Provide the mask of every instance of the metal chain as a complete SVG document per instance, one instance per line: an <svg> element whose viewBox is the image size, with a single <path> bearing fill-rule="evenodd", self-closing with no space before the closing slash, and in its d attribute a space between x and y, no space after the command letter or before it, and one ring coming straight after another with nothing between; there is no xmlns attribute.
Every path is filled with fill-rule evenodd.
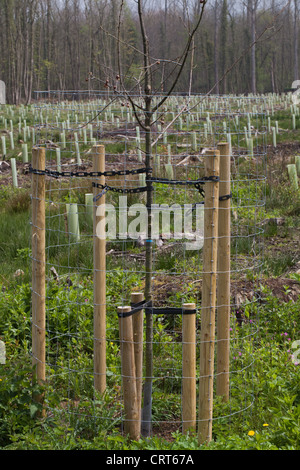
<svg viewBox="0 0 300 470"><path fill-rule="evenodd" d="M122 193L131 194L145 192L149 190L153 190L153 188L152 187L148 188L147 186L134 188L118 188L110 186L106 184L102 185L103 184L95 183L93 181L92 186L95 187L102 189L102 191L97 197L98 200L103 194L109 190L110 191L118 193Z"/></svg>
<svg viewBox="0 0 300 470"><path fill-rule="evenodd" d="M56 178L63 177L97 177L102 176L106 177L113 176L120 176L141 174L145 173L148 175L152 172L152 168L143 168L123 170L109 170L102 172L90 171L92 172L84 171L58 171L46 169L42 170L34 169L30 164L29 169L29 173L40 175L44 175ZM202 185L207 182L216 182L220 181L219 177L213 176L205 177L198 180L188 180L184 181L150 177L147 180L163 184L184 185L193 185L203 197L205 193ZM135 188L126 188L126 189L111 187L111 186L92 183L93 186L100 188L104 191L97 196L97 199L103 195L108 190L119 193L125 193L130 194L144 192L149 190L153 190L153 186L149 187L148 186ZM218 200L224 201L232 197L232 194L228 195L222 196Z"/></svg>
<svg viewBox="0 0 300 470"><path fill-rule="evenodd" d="M158 178L150 177L149 179L153 182L164 184L184 185L188 184L193 185L204 184L207 182L219 182L220 178L216 176L211 176L207 177L204 177L200 179L194 180L187 180L183 181L179 180L171 180L163 178Z"/></svg>
<svg viewBox="0 0 300 470"><path fill-rule="evenodd" d="M188 180L184 181L174 180L170 180L162 178L156 178L150 177L151 182L157 182L163 184L185 185L194 185L194 186L199 192L202 197L204 197L205 193L203 187L201 186L207 182L219 182L220 178L217 176L211 176L207 177L204 177L200 179L196 180Z"/></svg>

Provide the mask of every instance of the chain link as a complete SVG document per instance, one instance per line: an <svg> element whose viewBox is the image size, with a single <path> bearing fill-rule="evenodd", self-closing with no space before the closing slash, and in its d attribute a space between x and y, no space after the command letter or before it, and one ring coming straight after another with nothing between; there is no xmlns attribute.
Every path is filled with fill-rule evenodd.
<svg viewBox="0 0 300 470"><path fill-rule="evenodd" d="M196 180L188 180L184 181L150 177L149 175L153 170L150 168L143 168L123 170L108 170L103 172L89 171L58 171L46 169L42 170L34 169L30 164L28 172L39 175L44 175L56 178L63 177L98 177L102 176L106 177L113 176L120 176L141 174L146 173L148 177L147 180L156 183L176 185L193 185L204 198L205 194L202 186L207 182L219 182L220 178L216 176L203 177L203 178ZM134 188L128 188L124 189L95 183L92 183L93 186L102 189L102 193L97 196L97 198L101 197L103 193L109 190L114 192L130 194L144 192L153 190L153 186L149 186ZM232 197L231 194L219 198L221 202Z"/></svg>
<svg viewBox="0 0 300 470"><path fill-rule="evenodd" d="M222 196L219 197L219 201L224 201L228 200L232 198L232 193L230 193L230 194Z"/></svg>
<svg viewBox="0 0 300 470"><path fill-rule="evenodd" d="M106 184L104 185L98 183L94 183L93 181L92 186L95 187L99 188L106 192L109 190L110 191L118 193L124 193L129 194L145 192L149 190L153 190L153 187L146 187L148 186L133 188L118 188L107 185Z"/></svg>
<svg viewBox="0 0 300 470"><path fill-rule="evenodd" d="M155 182L163 184L186 185L193 185L204 184L207 182L219 182L220 178L217 176L211 176L207 177L203 177L199 179L195 180L187 180L183 181L179 180L171 180L163 178L158 178L150 177L149 179L153 182Z"/></svg>
<svg viewBox="0 0 300 470"><path fill-rule="evenodd" d="M90 171L92 172L84 171L60 171L62 172L47 169L43 170L33 169L30 165L29 172L35 174L40 175L44 175L56 178L63 177L93 177L106 176L104 177L112 176L116 176L133 175L146 173L147 174L151 173L152 169L148 168L143 168L123 170L109 170L102 172Z"/></svg>
<svg viewBox="0 0 300 470"><path fill-rule="evenodd" d="M162 178L156 178L150 177L150 181L163 184L184 185L194 185L194 186L199 192L202 197L204 197L205 193L203 188L203 184L207 182L219 182L220 178L217 176L211 176L207 177L204 177L200 179L196 180L188 180L184 181L174 180L170 180Z"/></svg>

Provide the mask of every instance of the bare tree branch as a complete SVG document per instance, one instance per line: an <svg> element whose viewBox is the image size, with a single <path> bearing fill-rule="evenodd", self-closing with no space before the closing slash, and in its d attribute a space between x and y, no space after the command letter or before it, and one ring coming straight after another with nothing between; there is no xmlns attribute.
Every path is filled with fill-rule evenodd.
<svg viewBox="0 0 300 470"><path fill-rule="evenodd" d="M196 22L189 36L183 55L183 59L176 77L175 78L172 84L167 93L153 109L153 113L154 112L162 106L162 105L172 93L177 84L177 83L185 65L190 49L194 36L196 33L198 29L203 18L206 2L208 1L204 0L202 3L201 11L197 21Z"/></svg>

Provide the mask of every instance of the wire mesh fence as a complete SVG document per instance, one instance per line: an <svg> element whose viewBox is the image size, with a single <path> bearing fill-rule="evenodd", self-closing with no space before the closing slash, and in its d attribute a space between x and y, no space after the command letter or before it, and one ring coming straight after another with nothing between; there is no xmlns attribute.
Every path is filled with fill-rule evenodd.
<svg viewBox="0 0 300 470"><path fill-rule="evenodd" d="M187 421L195 431L205 419L215 428L234 419L241 420L251 409L254 398L253 376L255 368L253 353L258 334L260 298L259 280L263 261L263 227L265 195L267 137L272 131L268 126L268 109L272 108L272 98L261 97L174 95L152 116L151 135L151 169L145 163L147 130L138 124L129 100L124 96L92 93L52 91L36 93L34 139L37 148L45 150L45 171L38 172L32 166L33 176L45 181L45 299L45 375L48 390L44 401L47 414L60 413L78 421L88 419L100 430L122 429L128 420L128 404L124 403L124 390L130 382L139 381L144 392L151 381L151 401L146 403L143 393L137 408L142 408L153 434L186 430L184 406L188 400L183 396L184 379L190 379L198 398L192 406L197 414ZM152 320L143 322L143 355L141 372L132 377L124 376L124 349L121 343L123 325L116 309L132 306L132 293L144 294L150 270L151 304L142 304L145 317ZM222 233L224 218L210 235L215 267L210 271L204 263L206 198L210 192L212 217L221 212L230 216L230 235ZM183 341L185 316L195 320L195 377L184 377L183 364L192 360L184 348L189 342ZM201 347L205 341L213 346L205 360L210 365L209 374L208 418L201 415L202 399L198 399L202 377L199 365L204 356ZM209 151L215 156L221 144L229 150L230 174L227 181L216 175L217 166L208 176L206 167ZM224 251L224 239L228 241L229 265L226 278L230 285L230 297L225 306L218 294L224 270L220 268ZM216 282L215 295L212 283L208 290L210 298L208 323L213 336L204 339L203 300L205 274ZM104 295L101 301L105 318L105 336L100 339L96 333L95 309L99 307L99 291ZM94 160L100 145L105 149L105 169L95 170ZM222 337L217 323L228 311L228 337ZM101 343L101 359L104 363L104 373L95 368L97 343ZM100 238L105 254L104 261L95 268L100 256L95 245ZM143 96L130 97L142 109ZM95 287L95 275L103 273L101 284ZM184 316L184 307L190 305L194 313ZM225 378L226 393L220 389L220 377ZM152 192L151 209L147 204L147 190ZM226 371L222 362L224 354L229 356ZM102 390L96 379L99 374L103 376ZM212 230L217 218L207 222ZM96 212L105 203L105 212ZM218 161L226 157L221 150ZM145 408L151 408L147 419ZM148 229L150 212L151 234ZM59 408L54 397L59 396ZM225 195L221 190L230 187ZM33 201L39 195L32 193Z"/></svg>

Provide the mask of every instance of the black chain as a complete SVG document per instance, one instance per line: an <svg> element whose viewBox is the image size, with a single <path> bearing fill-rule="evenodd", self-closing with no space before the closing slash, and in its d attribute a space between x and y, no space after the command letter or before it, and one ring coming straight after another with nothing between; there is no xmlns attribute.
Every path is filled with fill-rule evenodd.
<svg viewBox="0 0 300 470"><path fill-rule="evenodd" d="M148 178L153 182L155 182L163 184L186 185L193 185L204 184L207 182L219 182L220 178L217 176L211 176L207 177L202 177L201 179L193 180L187 180L183 181L179 180L171 180L163 178L158 178L152 177Z"/></svg>
<svg viewBox="0 0 300 470"><path fill-rule="evenodd" d="M232 193L230 193L230 194L222 196L219 197L219 201L224 201L228 200L232 198Z"/></svg>
<svg viewBox="0 0 300 470"><path fill-rule="evenodd" d="M195 187L203 198L205 196L205 192L201 183L198 182L194 184Z"/></svg>
<svg viewBox="0 0 300 470"><path fill-rule="evenodd" d="M91 186L99 188L103 190L102 193L103 193L109 190L113 192L120 193L124 193L129 194L145 192L148 190L153 190L153 188L152 187L148 188L147 186L134 188L118 188L110 186L106 184L103 185L98 183L93 182Z"/></svg>
<svg viewBox="0 0 300 470"><path fill-rule="evenodd" d="M162 178L158 178L150 177L151 182L157 182L163 184L184 185L194 185L194 187L198 190L202 197L204 197L205 193L202 185L208 182L219 182L220 178L217 176L210 176L208 177L204 177L200 179L196 180L188 180L184 181L174 180L170 180Z"/></svg>
<svg viewBox="0 0 300 470"><path fill-rule="evenodd" d="M206 182L219 182L220 178L216 176L203 177L203 178L196 180L188 180L184 181L150 177L149 175L153 170L150 168L144 168L121 170L108 170L103 172L91 171L58 171L46 169L42 170L34 169L30 164L29 168L29 172L38 175L44 175L56 178L63 177L98 177L102 176L106 177L117 176L133 175L146 173L148 177L147 180L156 183L176 185L193 185L204 198L205 193L203 187ZM94 200L98 199L108 190L119 193L125 193L129 194L145 192L153 189L153 187L149 186L134 188L129 188L123 189L100 184L92 183L93 186L102 189L102 191ZM232 197L232 194L228 195L222 196L218 200L225 201Z"/></svg>
<svg viewBox="0 0 300 470"><path fill-rule="evenodd" d="M156 178L148 176L146 181L150 181L154 183L170 184L177 185L193 185L199 192L203 197L206 195L202 186L207 182L216 182L220 181L220 178L216 176L203 177L203 178L196 180L188 180L184 181L178 180L172 180L161 178ZM94 199L95 203L99 198L101 198L103 194L109 190L114 192L121 193L131 194L135 193L139 193L153 190L153 186L149 186L134 188L118 188L110 186L106 184L101 184L92 182L92 186L102 189L102 192L97 195ZM145 169L148 175L152 170L148 169ZM229 196L223 196L226 198Z"/></svg>
<svg viewBox="0 0 300 470"><path fill-rule="evenodd" d="M44 175L56 178L63 177L97 177L102 176L106 177L111 176L116 176L133 175L145 173L147 174L151 173L152 169L147 168L143 168L123 170L108 170L103 172L91 171L90 172L86 171L60 171L62 172L47 169L43 170L33 169L30 165L29 172L35 174L40 175Z"/></svg>

